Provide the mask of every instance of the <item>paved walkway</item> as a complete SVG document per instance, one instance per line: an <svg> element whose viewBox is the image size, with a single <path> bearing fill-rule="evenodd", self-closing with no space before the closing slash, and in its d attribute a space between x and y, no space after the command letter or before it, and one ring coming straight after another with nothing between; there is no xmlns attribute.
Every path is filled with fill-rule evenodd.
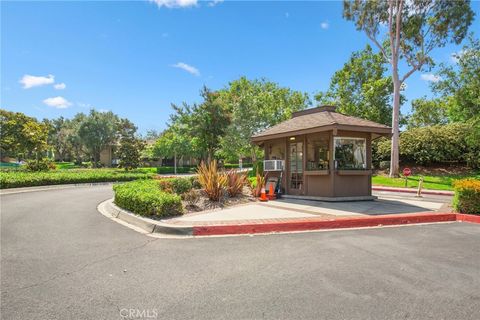
<svg viewBox="0 0 480 320"><path fill-rule="evenodd" d="M447 204L451 202L451 196L426 196L422 198L417 198L413 195L401 193L381 191L373 193L379 198L374 201L328 202L293 199L282 199L261 203L257 202L224 209L213 210L208 212L188 214L178 218L166 220L168 223L181 224L193 224L202 225L206 224L247 223L263 220L267 220L270 222L274 220L280 221L291 220L302 218L306 218L330 220L340 217L369 216L376 215L416 213L438 211L449 211Z"/></svg>

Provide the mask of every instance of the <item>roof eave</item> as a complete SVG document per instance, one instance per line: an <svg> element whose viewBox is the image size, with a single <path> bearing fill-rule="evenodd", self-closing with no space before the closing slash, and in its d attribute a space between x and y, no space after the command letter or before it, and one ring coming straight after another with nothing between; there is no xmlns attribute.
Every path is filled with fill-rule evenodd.
<svg viewBox="0 0 480 320"><path fill-rule="evenodd" d="M366 132L375 133L384 136L391 136L391 127L371 127L367 126L345 125L328 125L324 126L299 130L289 131L273 134L254 136L251 139L252 142L258 144L264 141L287 137L294 135L299 135L320 132L329 131L334 129L348 131Z"/></svg>

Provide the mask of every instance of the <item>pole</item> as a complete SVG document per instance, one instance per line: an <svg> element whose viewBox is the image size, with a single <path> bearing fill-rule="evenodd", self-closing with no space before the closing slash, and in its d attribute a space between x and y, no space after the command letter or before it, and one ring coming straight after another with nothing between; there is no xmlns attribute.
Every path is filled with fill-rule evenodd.
<svg viewBox="0 0 480 320"><path fill-rule="evenodd" d="M423 184L423 178L424 180L423 176L422 176L419 181L418 187L417 194L416 196L418 197L422 197L421 192L422 192Z"/></svg>
<svg viewBox="0 0 480 320"><path fill-rule="evenodd" d="M174 173L176 176L177 172L177 161L176 152L174 152Z"/></svg>

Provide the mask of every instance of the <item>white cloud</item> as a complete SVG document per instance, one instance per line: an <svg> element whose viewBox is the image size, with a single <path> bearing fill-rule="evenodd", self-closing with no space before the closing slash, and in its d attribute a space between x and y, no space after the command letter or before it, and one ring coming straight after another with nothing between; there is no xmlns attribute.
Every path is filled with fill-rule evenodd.
<svg viewBox="0 0 480 320"><path fill-rule="evenodd" d="M210 7L212 7L216 6L216 5L221 3L225 1L223 0L214 0L208 3L209 8Z"/></svg>
<svg viewBox="0 0 480 320"><path fill-rule="evenodd" d="M432 74L421 74L421 79L425 81L433 82L437 82L443 79L439 76Z"/></svg>
<svg viewBox="0 0 480 320"><path fill-rule="evenodd" d="M18 81L23 85L23 89L27 89L38 86L41 86L54 83L54 76L50 74L51 75L45 76L40 76L24 75L21 80Z"/></svg>
<svg viewBox="0 0 480 320"><path fill-rule="evenodd" d="M198 1L196 0L148 0L151 2L155 3L159 8L163 7L172 8L182 8L187 7L196 6Z"/></svg>
<svg viewBox="0 0 480 320"><path fill-rule="evenodd" d="M43 103L49 106L59 109L63 109L67 108L73 104L64 98L60 96L58 96L56 97L48 98L44 100L43 99Z"/></svg>
<svg viewBox="0 0 480 320"><path fill-rule="evenodd" d="M54 84L53 87L57 90L62 90L66 88L66 84L64 83L56 83L58 84Z"/></svg>
<svg viewBox="0 0 480 320"><path fill-rule="evenodd" d="M193 75L198 76L200 75L200 71L197 68L182 62L175 63L177 64L172 65L172 67L179 68L188 72Z"/></svg>
<svg viewBox="0 0 480 320"><path fill-rule="evenodd" d="M320 26L321 28L325 30L330 28L328 27L330 26L328 21L325 21L321 23Z"/></svg>
<svg viewBox="0 0 480 320"><path fill-rule="evenodd" d="M89 103L79 102L75 103L80 107L85 108L94 109L94 106Z"/></svg>

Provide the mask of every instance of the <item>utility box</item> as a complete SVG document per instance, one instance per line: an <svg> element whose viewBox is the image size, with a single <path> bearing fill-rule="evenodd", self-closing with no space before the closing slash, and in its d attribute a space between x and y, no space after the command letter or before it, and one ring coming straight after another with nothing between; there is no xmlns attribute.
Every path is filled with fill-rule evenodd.
<svg viewBox="0 0 480 320"><path fill-rule="evenodd" d="M264 171L283 171L284 169L284 160L264 160Z"/></svg>

